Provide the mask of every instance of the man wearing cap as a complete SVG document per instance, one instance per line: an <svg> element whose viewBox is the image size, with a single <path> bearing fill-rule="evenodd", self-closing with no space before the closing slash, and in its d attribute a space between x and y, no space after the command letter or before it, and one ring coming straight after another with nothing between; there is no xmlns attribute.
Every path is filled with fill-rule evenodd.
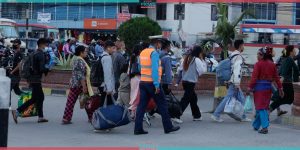
<svg viewBox="0 0 300 150"><path fill-rule="evenodd" d="M153 98L157 106L159 112L162 118L162 122L164 127L164 130L166 134L176 131L180 129L180 127L175 127L173 126L168 113L166 99L165 101L165 96L160 85L160 80L162 72L162 69L160 65L160 61L159 54L158 50L161 49L162 45L161 36L154 36L148 38L152 40L151 41L150 47L142 51L140 55L141 74L140 91L140 102L137 108L134 133L135 135L148 134L148 132L143 130L143 119L145 112L147 106L150 98Z"/></svg>
<svg viewBox="0 0 300 150"><path fill-rule="evenodd" d="M42 38L37 41L38 49L34 53L32 57L33 64L32 65L32 74L29 80L30 86L32 89L32 98L26 102L16 110L13 110L12 112L15 123L18 123L17 118L20 115L18 114L24 112L27 108L33 104L36 104L37 111L38 117L38 123L41 123L48 122L48 120L44 118L43 111L44 94L42 89L42 85L41 83L43 74L47 74L48 70L46 67L46 60L44 52L43 52L45 48L46 48L48 44L48 40L44 38Z"/></svg>
<svg viewBox="0 0 300 150"><path fill-rule="evenodd" d="M11 79L11 90L15 90L14 91L16 95L21 95L23 92L20 90L19 85L21 78L19 73L20 63L23 58L20 47L21 45L21 41L18 39L14 39L16 40L11 41L13 50L14 50L13 65L13 66L9 72L9 76Z"/></svg>

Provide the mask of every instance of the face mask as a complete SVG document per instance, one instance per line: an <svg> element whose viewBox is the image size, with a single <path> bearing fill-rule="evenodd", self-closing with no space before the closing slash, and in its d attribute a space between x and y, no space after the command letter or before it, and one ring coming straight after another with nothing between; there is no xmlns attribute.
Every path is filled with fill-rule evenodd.
<svg viewBox="0 0 300 150"><path fill-rule="evenodd" d="M43 50L43 52L47 52L49 49L49 47L45 47Z"/></svg>

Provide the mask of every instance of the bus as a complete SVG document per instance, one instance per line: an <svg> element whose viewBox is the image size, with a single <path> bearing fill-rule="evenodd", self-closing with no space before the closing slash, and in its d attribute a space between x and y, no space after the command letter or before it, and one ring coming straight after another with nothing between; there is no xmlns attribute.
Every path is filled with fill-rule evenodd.
<svg viewBox="0 0 300 150"><path fill-rule="evenodd" d="M245 40L245 48L244 55L246 58L246 63L251 64L255 64L257 61L257 57L256 59L258 49L262 47L268 46L272 47L275 51L276 55L274 60L276 60L282 55L282 51L285 47L287 45L293 45L297 48L299 43L300 45L300 26L296 25L281 25L261 24L241 24L239 33L245 35L244 42Z"/></svg>
<svg viewBox="0 0 300 150"><path fill-rule="evenodd" d="M58 36L59 32L58 28L51 26L39 24L29 24L28 27L28 37L31 38L37 38L35 39L43 38L47 38L58 39ZM26 38L26 24L17 24L18 31L20 35L21 38Z"/></svg>
<svg viewBox="0 0 300 150"><path fill-rule="evenodd" d="M19 35L16 28L16 22L13 20L4 18L0 18L0 38L4 38L4 46L7 47L11 47L12 45L10 41L15 39L20 37L19 36ZM21 44L21 48L25 48L25 44L23 41Z"/></svg>

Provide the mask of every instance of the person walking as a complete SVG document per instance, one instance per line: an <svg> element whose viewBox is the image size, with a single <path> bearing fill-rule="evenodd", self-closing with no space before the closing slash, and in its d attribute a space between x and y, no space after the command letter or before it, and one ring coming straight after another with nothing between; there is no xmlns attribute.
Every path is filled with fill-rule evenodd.
<svg viewBox="0 0 300 150"><path fill-rule="evenodd" d="M285 47L284 55L285 59L283 61L280 67L280 74L284 93L284 97L277 100L273 102L272 103L270 106L270 112L274 111L276 109L280 106L284 104L292 104L294 100L294 91L293 82L299 82L299 71L298 67L294 61L293 57L294 58L296 53L293 45L289 45Z"/></svg>
<svg viewBox="0 0 300 150"><path fill-rule="evenodd" d="M103 68L104 81L99 88L99 91L101 95L101 99L100 106L103 106L105 100L107 97L107 103L108 105L113 103L112 98L113 98L113 94L116 92L115 89L115 83L113 63L111 55L116 51L116 48L114 42L108 40L108 41L105 42L105 50L102 54L101 57L102 57L101 61Z"/></svg>
<svg viewBox="0 0 300 150"><path fill-rule="evenodd" d="M92 96L94 95L90 80L90 74L91 70L87 63L84 60L87 56L88 49L81 45L76 47L75 51L75 55L76 57L73 62L72 67L72 76L70 80L70 88L69 92L62 122L62 124L71 124L72 117L75 104L80 94L89 94L87 95Z"/></svg>
<svg viewBox="0 0 300 150"><path fill-rule="evenodd" d="M250 83L248 89L248 96L250 91L254 91L254 101L256 112L255 119L252 125L255 131L260 131L258 132L262 134L266 134L268 133L269 121L269 117L268 112L271 98L272 94L272 83L275 82L279 90L279 94L282 98L283 94L282 85L280 81L280 79L278 75L276 66L272 60L272 49L268 47L267 47L259 49L257 54L258 58L259 61L255 64ZM261 126L262 128L263 129L259 130Z"/></svg>
<svg viewBox="0 0 300 150"><path fill-rule="evenodd" d="M114 71L115 87L116 94L114 96L116 99L118 96L118 89L120 85L120 82L119 81L122 71L121 71L123 67L126 63L126 58L123 56L122 41L116 41L115 43L117 50L118 51L115 51L112 55L113 67Z"/></svg>
<svg viewBox="0 0 300 150"><path fill-rule="evenodd" d="M13 45L12 47L14 51L13 61L13 65L10 71L9 72L9 76L11 79L11 90L14 90L15 94L20 96L21 94L22 96L23 91L21 91L19 86L21 79L19 71L20 67L20 63L23 58L23 56L20 48L21 44L21 40L17 39L11 41Z"/></svg>
<svg viewBox="0 0 300 150"><path fill-rule="evenodd" d="M172 59L170 54L169 53L171 49L171 42L167 40L164 40L162 46L162 51L160 53L160 57L162 69L162 73L161 82L163 91L165 95L169 95L171 91L170 92L169 85L173 84L172 83L173 76L172 67Z"/></svg>
<svg viewBox="0 0 300 150"><path fill-rule="evenodd" d="M162 122L164 127L164 132L167 134L176 131L181 128L173 126L168 113L166 100L160 84L160 80L162 72L162 69L160 63L159 57L159 53L157 50L161 49L161 40L158 39L160 38L155 36L150 38L151 40L151 44L149 48L143 50L140 55L141 74L140 91L140 101L138 105L136 115L135 122L134 135L148 134L148 132L143 129L143 120L146 108L148 104L150 99L153 98L157 106L159 112L162 118Z"/></svg>
<svg viewBox="0 0 300 150"><path fill-rule="evenodd" d="M118 90L118 97L117 102L118 104L126 106L126 108L129 108L130 106L130 78L128 74L128 65L124 65L121 71L122 71L122 73L120 77L120 86Z"/></svg>
<svg viewBox="0 0 300 150"><path fill-rule="evenodd" d="M42 78L43 74L47 75L48 71L47 67L46 69L45 56L44 51L47 46L48 42L48 40L44 38L40 38L37 42L38 48L36 51L33 55L32 62L33 62L32 67L32 75L29 79L30 86L32 89L32 98L21 106L15 110L12 111L13 118L15 122L15 123L19 123L17 119L20 113L24 112L29 106L35 103L37 108L38 119L38 123L41 123L48 122L48 120L44 118L43 109L44 95L42 87Z"/></svg>
<svg viewBox="0 0 300 150"><path fill-rule="evenodd" d="M245 98L242 91L240 86L241 82L242 74L241 69L242 71L242 64L244 63L244 59L241 54L244 50L244 41L242 40L236 40L234 43L235 51L231 53L230 58L231 56L232 72L231 78L228 82L228 85L227 94L222 101L217 107L212 116L211 115L212 120L216 121L217 122L223 122L224 120L220 118L221 114L224 110L226 103L234 96L236 96L236 99L242 103L244 106ZM250 122L252 120L248 118L247 118L244 112L244 114L242 117L242 121L246 122Z"/></svg>
<svg viewBox="0 0 300 150"><path fill-rule="evenodd" d="M104 50L104 49L101 45L101 40L98 40L95 46L95 55L97 58L100 57Z"/></svg>
<svg viewBox="0 0 300 150"><path fill-rule="evenodd" d="M201 121L202 119L200 110L197 104L198 100L197 94L196 94L195 90L195 86L198 81L199 76L200 76L205 72L207 72L207 65L205 61L205 54L203 50L200 46L195 46L192 51L185 59L183 65L182 85L184 90L184 94L180 103L183 113L189 104L190 105L193 117L193 121Z"/></svg>
<svg viewBox="0 0 300 150"><path fill-rule="evenodd" d="M68 58L70 54L72 54L71 50L70 52L71 41L69 38L64 45L63 47L64 57L66 60Z"/></svg>
<svg viewBox="0 0 300 150"><path fill-rule="evenodd" d="M139 87L141 72L139 71L141 71L139 59L140 54L143 49L143 46L139 44L137 45L135 45L131 56L130 59L129 67L130 85L131 89L130 90L130 105L129 109L131 112L131 118L134 119L136 114L136 110L139 102L140 96L139 91Z"/></svg>

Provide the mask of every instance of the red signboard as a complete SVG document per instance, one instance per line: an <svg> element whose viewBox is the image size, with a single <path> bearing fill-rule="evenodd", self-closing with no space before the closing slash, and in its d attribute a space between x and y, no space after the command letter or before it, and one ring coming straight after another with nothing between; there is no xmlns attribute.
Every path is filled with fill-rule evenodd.
<svg viewBox="0 0 300 150"><path fill-rule="evenodd" d="M240 2L245 3L251 2L260 3L266 3L270 2L281 3L291 3L300 2L300 0L157 0L157 3L180 3L178 2L187 3L193 3L200 2L207 3L205 2L212 3L236 3L234 2L242 3Z"/></svg>
<svg viewBox="0 0 300 150"><path fill-rule="evenodd" d="M117 18L118 22L125 22L131 19L131 14L127 13L119 13L118 16L118 20Z"/></svg>
<svg viewBox="0 0 300 150"><path fill-rule="evenodd" d="M115 30L117 27L117 20L115 19L84 19L84 29L89 29L106 30Z"/></svg>

